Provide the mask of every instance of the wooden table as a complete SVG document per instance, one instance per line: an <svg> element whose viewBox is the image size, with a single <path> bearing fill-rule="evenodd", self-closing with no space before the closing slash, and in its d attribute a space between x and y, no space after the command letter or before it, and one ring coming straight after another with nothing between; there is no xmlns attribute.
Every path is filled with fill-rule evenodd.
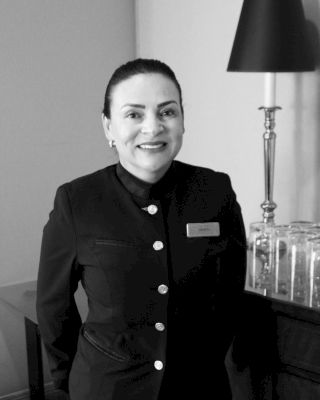
<svg viewBox="0 0 320 400"><path fill-rule="evenodd" d="M0 287L0 300L14 310L21 314L24 318L26 341L27 356L28 378L30 394L30 399L35 400L41 400L45 399L44 386L41 341L40 333L38 328L36 312L36 280L23 283ZM85 297L80 289L75 296L81 317L84 318L87 309Z"/></svg>

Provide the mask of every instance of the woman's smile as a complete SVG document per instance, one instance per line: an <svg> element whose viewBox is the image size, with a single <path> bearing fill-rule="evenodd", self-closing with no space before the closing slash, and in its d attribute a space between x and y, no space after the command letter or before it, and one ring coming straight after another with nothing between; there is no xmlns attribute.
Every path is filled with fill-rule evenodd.
<svg viewBox="0 0 320 400"><path fill-rule="evenodd" d="M164 142L159 141L155 142L145 142L137 146L138 148L145 151L154 152L163 151L166 145L166 143Z"/></svg>

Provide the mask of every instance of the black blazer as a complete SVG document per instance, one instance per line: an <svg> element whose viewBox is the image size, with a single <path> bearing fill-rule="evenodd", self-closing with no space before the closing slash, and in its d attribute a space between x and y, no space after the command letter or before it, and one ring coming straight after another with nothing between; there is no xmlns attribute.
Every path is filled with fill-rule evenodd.
<svg viewBox="0 0 320 400"><path fill-rule="evenodd" d="M199 398L202 389L208 399L227 399L231 396L223 360L234 336L238 299L244 286L246 257L245 235L241 212L227 175L174 161L166 175L156 185L148 185L129 174L119 163L63 185L58 190L49 220L44 228L38 279L37 307L39 326L49 358L52 374L57 386L66 389L68 380L71 400L151 400L173 398ZM209 237L186 237L186 223L218 222L220 234ZM89 313L83 325L80 320L73 296L80 280L88 297Z"/></svg>

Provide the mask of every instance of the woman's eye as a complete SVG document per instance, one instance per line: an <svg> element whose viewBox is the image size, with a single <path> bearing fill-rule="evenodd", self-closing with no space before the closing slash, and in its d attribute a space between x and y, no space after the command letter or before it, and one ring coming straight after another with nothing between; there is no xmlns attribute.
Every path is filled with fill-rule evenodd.
<svg viewBox="0 0 320 400"><path fill-rule="evenodd" d="M175 115L175 113L176 115L175 110L171 109L167 109L160 112L160 114L161 117L170 117Z"/></svg>
<svg viewBox="0 0 320 400"><path fill-rule="evenodd" d="M126 114L126 117L130 119L137 119L141 117L141 115L139 113L135 112L130 112Z"/></svg>

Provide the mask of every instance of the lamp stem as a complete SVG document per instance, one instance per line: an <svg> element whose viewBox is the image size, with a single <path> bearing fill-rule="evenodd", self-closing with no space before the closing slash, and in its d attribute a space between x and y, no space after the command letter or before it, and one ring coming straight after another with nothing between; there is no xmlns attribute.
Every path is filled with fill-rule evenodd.
<svg viewBox="0 0 320 400"><path fill-rule="evenodd" d="M260 205L263 210L263 221L266 223L274 223L274 211L277 206L273 199L274 168L275 156L275 149L276 135L274 131L275 123L275 112L282 108L278 107L263 107L263 106L258 109L263 109L265 113L265 121L264 125L266 130L263 136L264 142L264 162L265 184L265 201Z"/></svg>

